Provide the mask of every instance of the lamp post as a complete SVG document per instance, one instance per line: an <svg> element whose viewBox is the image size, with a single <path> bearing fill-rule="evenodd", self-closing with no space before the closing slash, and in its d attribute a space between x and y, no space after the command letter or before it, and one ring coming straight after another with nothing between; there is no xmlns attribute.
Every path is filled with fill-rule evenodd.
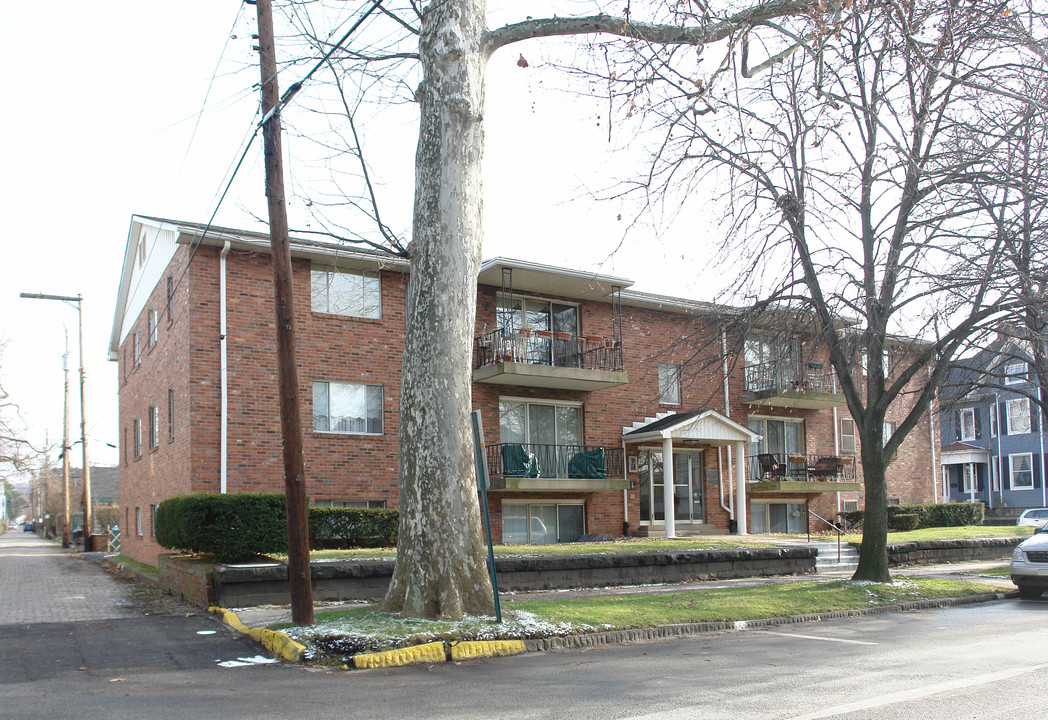
<svg viewBox="0 0 1048 720"><path fill-rule="evenodd" d="M89 552L92 548L92 524L90 470L88 455L88 442L86 432L85 392L85 380L82 317L82 295L70 296L65 296L34 293L21 293L19 297L33 299L56 300L70 304L74 303L78 313L79 356L80 408L80 417L83 472L84 536L84 550Z"/></svg>

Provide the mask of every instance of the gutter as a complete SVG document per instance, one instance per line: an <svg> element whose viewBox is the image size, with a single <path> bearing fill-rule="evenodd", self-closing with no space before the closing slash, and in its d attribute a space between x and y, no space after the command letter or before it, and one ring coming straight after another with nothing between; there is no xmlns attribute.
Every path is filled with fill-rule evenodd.
<svg viewBox="0 0 1048 720"><path fill-rule="evenodd" d="M228 373L227 350L227 299L226 276L227 270L226 259L231 247L229 239L224 241L220 257L220 373L221 399L220 422L220 494L227 494L228 444L227 436L228 422Z"/></svg>
<svg viewBox="0 0 1048 720"><path fill-rule="evenodd" d="M718 448L718 469L720 476L720 483L719 498L721 507L727 511L730 519L735 520L733 475L732 446L727 444L727 455L728 475L725 479L721 464L721 455L720 448ZM722 355L722 369L725 407L725 417L730 418L730 401L727 350L726 332L722 324L721 333ZM726 483L728 487L728 504L726 505L724 499L724 491Z"/></svg>

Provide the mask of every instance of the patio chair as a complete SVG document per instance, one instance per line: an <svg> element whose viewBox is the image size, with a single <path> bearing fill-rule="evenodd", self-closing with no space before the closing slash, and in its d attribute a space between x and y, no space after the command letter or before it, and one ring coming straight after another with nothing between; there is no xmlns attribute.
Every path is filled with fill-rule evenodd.
<svg viewBox="0 0 1048 720"><path fill-rule="evenodd" d="M760 467L762 477L785 477L787 470L787 463L779 462L774 454L767 453L757 454L758 463Z"/></svg>
<svg viewBox="0 0 1048 720"><path fill-rule="evenodd" d="M603 479L607 477L604 448L598 448L590 451L584 451L574 454L570 459L568 465L568 478Z"/></svg>
<svg viewBox="0 0 1048 720"><path fill-rule="evenodd" d="M537 478L539 474L538 464L535 455L525 450L522 444L508 443L501 446L502 474L503 478Z"/></svg>
<svg viewBox="0 0 1048 720"><path fill-rule="evenodd" d="M830 456L818 457L814 464L806 468L806 472L809 478L829 478L836 479L840 473L843 465L838 458Z"/></svg>

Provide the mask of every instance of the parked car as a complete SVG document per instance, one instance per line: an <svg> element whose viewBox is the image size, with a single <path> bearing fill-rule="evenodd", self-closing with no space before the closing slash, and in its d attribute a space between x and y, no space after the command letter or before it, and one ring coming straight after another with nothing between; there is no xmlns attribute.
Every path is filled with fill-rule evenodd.
<svg viewBox="0 0 1048 720"><path fill-rule="evenodd" d="M24 533L25 532L33 532L35 528L34 529L34 524L31 522L26 522L23 528Z"/></svg>
<svg viewBox="0 0 1048 720"><path fill-rule="evenodd" d="M1048 508L1032 508L1023 511L1017 520L1017 526L1022 526L1043 527L1048 521Z"/></svg>
<svg viewBox="0 0 1048 720"><path fill-rule="evenodd" d="M1014 550L1010 568L1011 581L1018 587L1020 597L1027 599L1033 599L1041 596L1048 588L1048 527L1042 527L1035 534L1018 545Z"/></svg>

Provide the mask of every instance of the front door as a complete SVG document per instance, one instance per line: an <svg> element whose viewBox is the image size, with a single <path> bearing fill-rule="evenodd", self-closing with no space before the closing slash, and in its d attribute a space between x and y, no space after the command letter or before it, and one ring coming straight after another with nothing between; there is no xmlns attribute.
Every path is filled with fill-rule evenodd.
<svg viewBox="0 0 1048 720"><path fill-rule="evenodd" d="M673 455L674 495L674 520L681 523L701 523L705 521L703 466L703 451L675 451ZM640 451L638 467L640 475L640 517L642 524L664 521L664 486L663 457L661 451Z"/></svg>

